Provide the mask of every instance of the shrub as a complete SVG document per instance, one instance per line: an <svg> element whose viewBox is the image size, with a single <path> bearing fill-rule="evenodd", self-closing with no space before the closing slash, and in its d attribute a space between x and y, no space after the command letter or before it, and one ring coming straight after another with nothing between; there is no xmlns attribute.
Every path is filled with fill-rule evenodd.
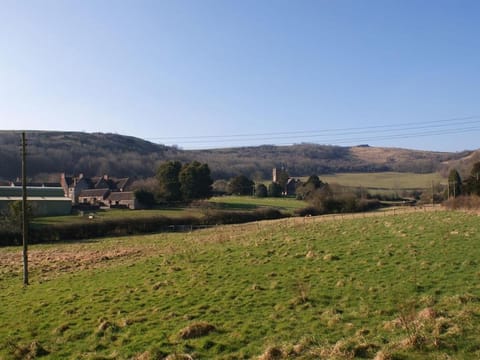
<svg viewBox="0 0 480 360"><path fill-rule="evenodd" d="M255 195L256 197L260 198L264 198L268 196L268 191L267 187L263 184L259 184L256 186Z"/></svg>
<svg viewBox="0 0 480 360"><path fill-rule="evenodd" d="M213 210L206 213L205 217L201 218L190 216L186 216L179 218L171 218L163 216L158 216L147 218L138 218L101 220L95 219L90 222L80 224L76 223L40 225L31 225L29 230L30 234L30 243L40 243L67 240L77 240L110 236L123 236L146 233L162 232L166 232L174 230L189 230L192 226L199 225L210 225L244 223L254 221L273 219L277 219L288 216L275 209L266 208L253 211L238 212L234 211L223 211ZM2 229L0 232L0 246L15 245L21 244L22 240L22 233L14 232L10 232Z"/></svg>
<svg viewBox="0 0 480 360"><path fill-rule="evenodd" d="M443 203L446 208L449 209L456 210L454 209L459 209L476 210L480 209L480 196L475 195L471 195L469 196L460 196L455 198L451 198L447 200Z"/></svg>

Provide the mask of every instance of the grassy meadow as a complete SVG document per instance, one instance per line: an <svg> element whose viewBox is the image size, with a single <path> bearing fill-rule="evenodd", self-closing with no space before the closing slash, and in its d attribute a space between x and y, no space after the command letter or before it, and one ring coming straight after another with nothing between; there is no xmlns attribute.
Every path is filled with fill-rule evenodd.
<svg viewBox="0 0 480 360"><path fill-rule="evenodd" d="M199 218L203 217L208 209L213 209L233 211L244 211L255 210L261 208L274 208L289 214L293 214L295 210L303 208L307 206L307 202L294 199L295 198L257 198L249 196L224 196L220 197L214 197L203 203L198 207L192 206L159 208L148 210L108 209L93 212L95 219L99 221L106 220L141 218L149 218L159 216L163 216L171 218L191 217L195 217ZM39 225L63 223L75 223L80 224L86 222L90 222L89 216L92 212L85 212L81 215L76 214L72 215L41 217L33 219L33 223ZM212 205L210 208L209 203Z"/></svg>
<svg viewBox="0 0 480 360"><path fill-rule="evenodd" d="M22 288L21 248L0 247L0 359L158 359L351 359L355 358L396 359L480 359L480 234L478 216L457 212L438 211L376 216L329 220L324 217L297 218L220 227L187 233L173 233L116 238L70 243L34 245L30 247L31 285Z"/></svg>
<svg viewBox="0 0 480 360"><path fill-rule="evenodd" d="M321 175L320 179L325 182L330 183L337 183L344 186L355 187L361 187L375 189L381 188L394 190L415 189L430 189L432 181L435 183L440 183L446 180L438 173L430 173L424 174L392 172L373 172L371 173L345 173Z"/></svg>

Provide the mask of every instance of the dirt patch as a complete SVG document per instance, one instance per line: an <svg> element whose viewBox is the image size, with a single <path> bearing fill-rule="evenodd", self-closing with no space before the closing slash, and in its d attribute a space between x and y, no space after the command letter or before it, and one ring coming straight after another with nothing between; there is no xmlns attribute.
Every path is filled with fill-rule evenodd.
<svg viewBox="0 0 480 360"><path fill-rule="evenodd" d="M31 272L41 276L46 275L50 277L60 272L73 272L86 269L102 267L106 266L113 261L123 260L141 257L144 253L146 249L132 248L91 250L81 247L82 248L63 247L57 248L39 249L29 250L28 255L29 268ZM0 274L17 273L21 271L23 265L22 258L22 250L0 253Z"/></svg>

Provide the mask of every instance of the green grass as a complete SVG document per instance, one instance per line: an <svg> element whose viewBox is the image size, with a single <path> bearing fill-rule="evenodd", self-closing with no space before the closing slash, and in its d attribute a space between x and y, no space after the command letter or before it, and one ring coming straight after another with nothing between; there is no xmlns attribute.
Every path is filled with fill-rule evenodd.
<svg viewBox="0 0 480 360"><path fill-rule="evenodd" d="M31 343L50 352L43 359L130 359L141 354L152 359L175 353L188 353L196 359L249 359L275 348L287 358L315 359L350 358L354 355L372 358L380 351L394 359L480 358L480 272L478 266L480 257L478 216L452 212L418 213L329 221L324 218L303 218L221 227L184 234L166 234L106 239L99 241L32 246L30 250L31 264L31 285L24 289L21 284L21 257L19 248L0 248L0 358L26 357ZM216 329L199 338L183 339L180 335L181 329L198 322L211 324ZM433 316L423 317L418 313L427 307Z"/></svg>
<svg viewBox="0 0 480 360"><path fill-rule="evenodd" d="M107 209L109 210L101 210L93 212L85 212L81 215L52 216L35 218L32 223L40 225L44 224L67 223L82 223L90 221L88 217L90 214L94 214L95 218L99 220L142 218L146 218L160 216L164 216L172 218L185 217L191 216L194 217L203 217L205 209L192 207L188 207L166 208L161 208L149 210ZM219 209L248 211L257 209L261 207L271 207L288 213L292 213L297 209L308 206L306 202L297 200L292 198L263 198L263 199L246 196L224 196L211 198L209 201L219 206Z"/></svg>
<svg viewBox="0 0 480 360"><path fill-rule="evenodd" d="M445 180L438 173L422 174L409 173L387 172L381 172L379 173L343 173L331 175L320 175L321 180L328 183L337 183L346 186L370 188L380 188L396 190L409 189L426 189L431 188L431 182L437 183Z"/></svg>
<svg viewBox="0 0 480 360"><path fill-rule="evenodd" d="M224 208L229 209L234 209L243 210L254 209L260 207L269 207L290 213L293 213L295 210L303 208L307 206L307 202L298 200L294 198L259 198L248 196L225 196L221 197L215 197L208 200L211 202L223 205Z"/></svg>
<svg viewBox="0 0 480 360"><path fill-rule="evenodd" d="M186 207L184 208L171 208L147 210L110 209L91 212L84 212L83 215L78 214L61 216L40 217L36 218L32 221L35 224L73 223L82 223L90 221L88 216L92 214L95 218L100 220L141 218L147 218L159 216L165 216L173 218L188 216L202 216L202 211L198 209Z"/></svg>

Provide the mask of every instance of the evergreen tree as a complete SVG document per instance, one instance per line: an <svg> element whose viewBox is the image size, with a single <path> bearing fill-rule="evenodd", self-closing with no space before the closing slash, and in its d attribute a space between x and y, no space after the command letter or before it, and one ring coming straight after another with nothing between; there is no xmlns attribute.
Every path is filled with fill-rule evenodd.
<svg viewBox="0 0 480 360"><path fill-rule="evenodd" d="M158 182L158 193L159 197L167 201L179 201L182 199L182 195L180 187L179 175L182 168L182 164L178 161L169 161L159 166L156 177Z"/></svg>
<svg viewBox="0 0 480 360"><path fill-rule="evenodd" d="M252 194L254 187L254 182L245 176L243 175L239 175L230 180L228 188L230 193L232 194L239 195L252 195Z"/></svg>
<svg viewBox="0 0 480 360"><path fill-rule="evenodd" d="M282 193L282 188L278 183L274 182L273 182L269 184L268 189L268 196L271 197L280 197Z"/></svg>
<svg viewBox="0 0 480 360"><path fill-rule="evenodd" d="M184 200L190 201L191 200L207 198L211 196L213 180L210 175L210 170L207 164L202 164L196 161L183 165L179 175L180 189Z"/></svg>
<svg viewBox="0 0 480 360"><path fill-rule="evenodd" d="M466 185L467 191L471 194L479 195L480 197L480 162L478 162L473 165L469 178L466 181Z"/></svg>
<svg viewBox="0 0 480 360"><path fill-rule="evenodd" d="M460 175L456 169L452 169L449 173L448 180L448 191L449 197L456 197L462 194L462 181Z"/></svg>
<svg viewBox="0 0 480 360"><path fill-rule="evenodd" d="M259 198L263 198L268 196L268 190L266 186L263 184L261 183L257 185L255 191L255 196Z"/></svg>

